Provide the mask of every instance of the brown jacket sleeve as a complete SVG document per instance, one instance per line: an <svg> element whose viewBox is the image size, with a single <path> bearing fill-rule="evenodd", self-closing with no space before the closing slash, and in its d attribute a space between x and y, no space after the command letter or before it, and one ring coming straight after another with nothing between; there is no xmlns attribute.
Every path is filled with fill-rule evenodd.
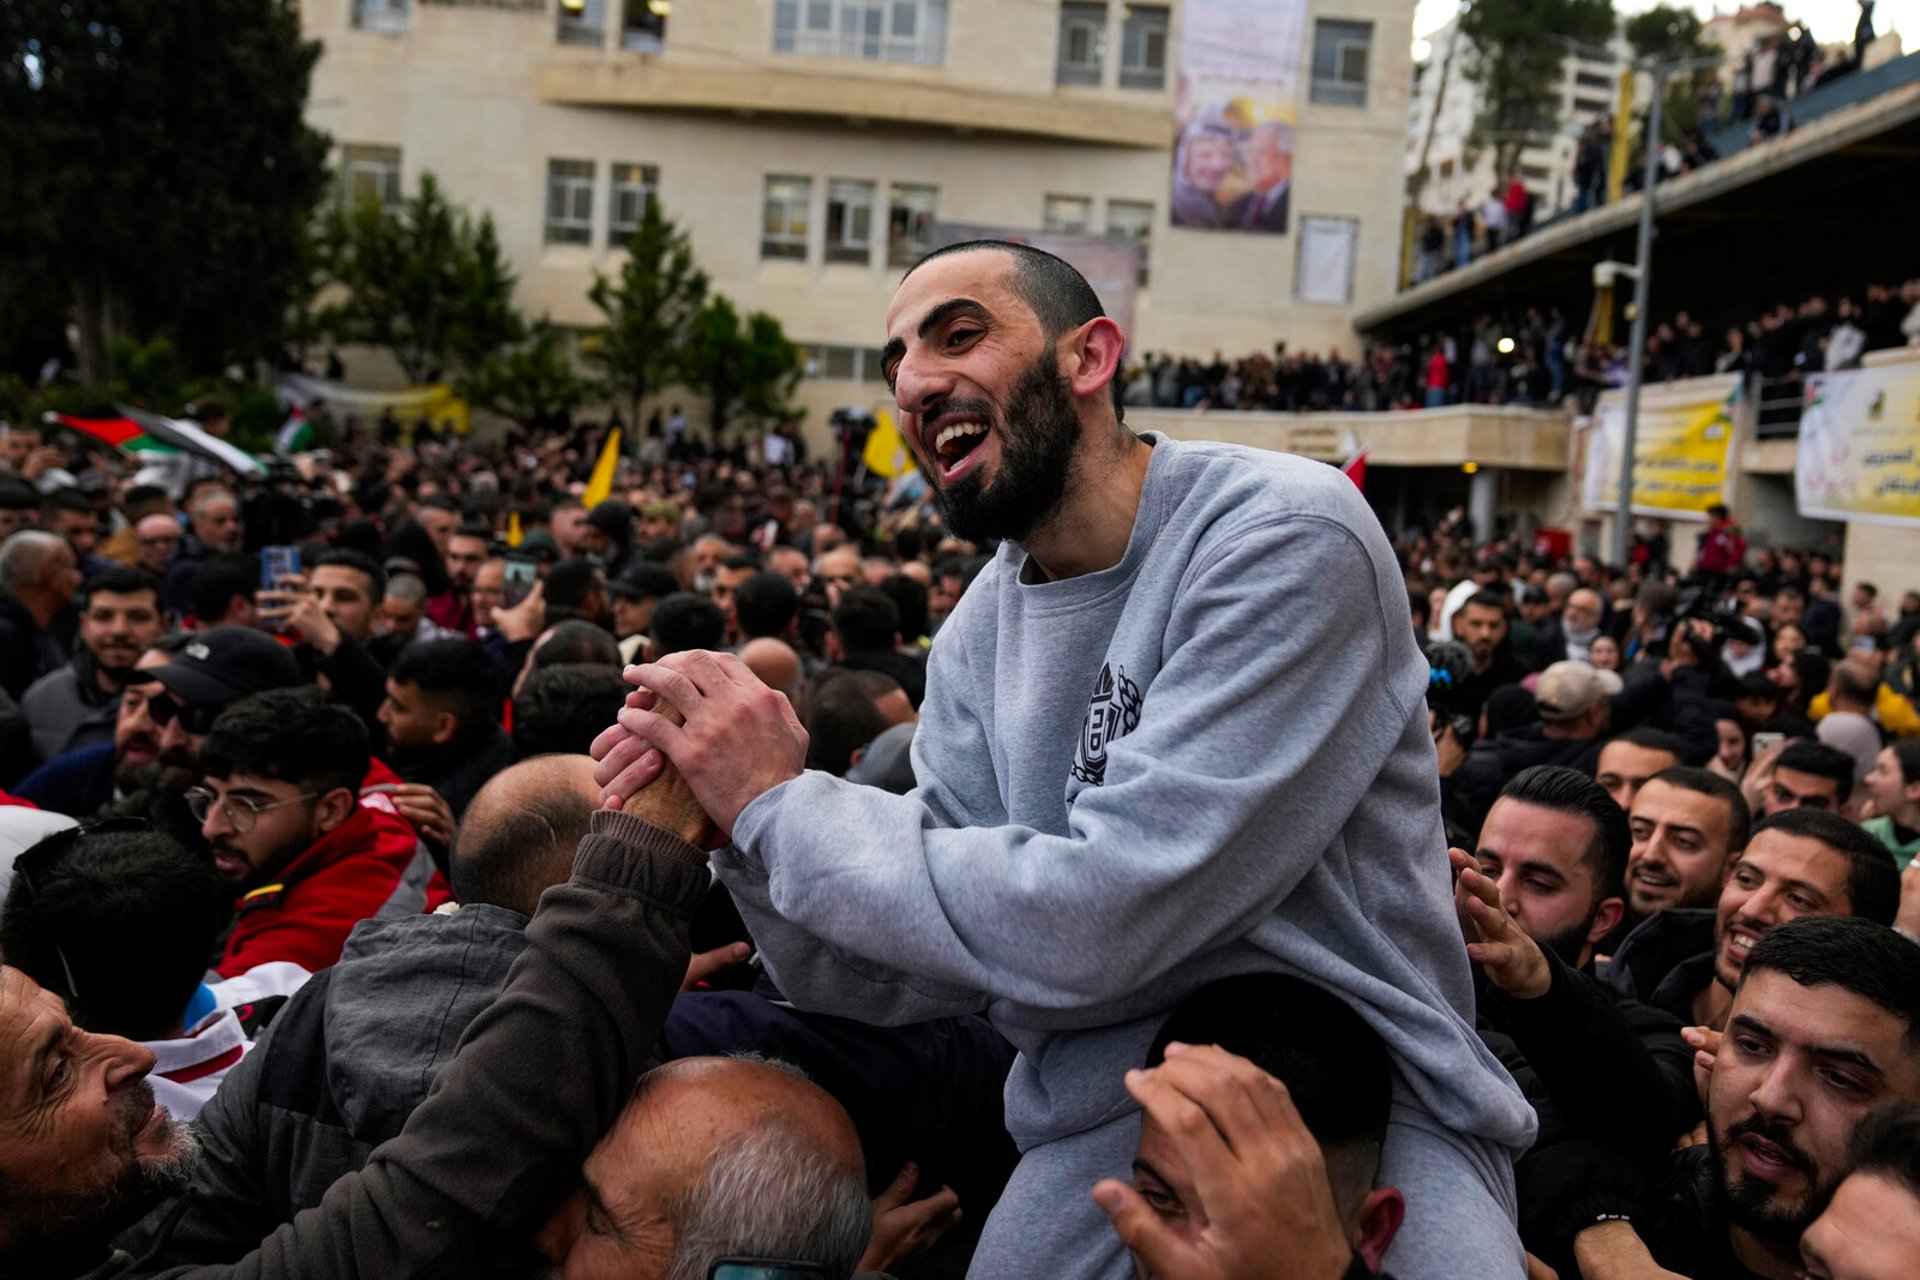
<svg viewBox="0 0 1920 1280"><path fill-rule="evenodd" d="M586 1156L623 1106L661 1029L688 963L690 922L710 883L704 852L669 831L619 812L600 811L577 852L571 881L548 890L527 929L527 942L499 999L470 1025L454 1058L398 1136L374 1151L364 1169L335 1183L318 1207L302 1212L235 1265L148 1272L175 1280L293 1280L362 1277L372 1280L480 1274L503 1241L523 1243L574 1185Z"/></svg>

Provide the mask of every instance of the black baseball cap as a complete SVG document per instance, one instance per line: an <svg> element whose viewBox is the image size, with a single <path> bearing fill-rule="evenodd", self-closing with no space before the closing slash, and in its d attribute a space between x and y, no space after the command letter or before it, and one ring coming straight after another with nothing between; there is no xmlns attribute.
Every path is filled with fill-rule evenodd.
<svg viewBox="0 0 1920 1280"><path fill-rule="evenodd" d="M260 692L305 684L305 678L291 651L268 635L248 627L227 624L197 634L175 653L169 665L135 673L141 683L155 681L188 704L223 704Z"/></svg>
<svg viewBox="0 0 1920 1280"><path fill-rule="evenodd" d="M663 598L680 590L678 580L672 572L664 566L645 561L629 567L621 574L608 580L607 589L613 595L631 599Z"/></svg>

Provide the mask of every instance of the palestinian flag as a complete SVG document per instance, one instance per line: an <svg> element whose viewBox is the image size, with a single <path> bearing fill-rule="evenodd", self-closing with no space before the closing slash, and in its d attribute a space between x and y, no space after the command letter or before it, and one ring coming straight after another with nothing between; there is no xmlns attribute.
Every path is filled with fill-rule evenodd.
<svg viewBox="0 0 1920 1280"><path fill-rule="evenodd" d="M123 417L92 419L48 412L44 419L49 423L67 427L103 444L122 450L166 454L177 452L174 448L157 440L132 419Z"/></svg>
<svg viewBox="0 0 1920 1280"><path fill-rule="evenodd" d="M309 449L313 446L315 434L303 408L295 405L276 436L275 451L283 457Z"/></svg>

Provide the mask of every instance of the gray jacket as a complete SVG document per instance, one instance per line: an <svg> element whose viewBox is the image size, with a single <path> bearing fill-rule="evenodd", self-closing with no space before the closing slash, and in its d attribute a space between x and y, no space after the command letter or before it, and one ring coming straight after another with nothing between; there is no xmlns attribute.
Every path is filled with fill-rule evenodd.
<svg viewBox="0 0 1920 1280"><path fill-rule="evenodd" d="M76 647L74 660L36 680L19 700L30 726L35 752L43 762L67 752L113 739L119 703L118 695L100 692L94 683L91 656L83 647Z"/></svg>
<svg viewBox="0 0 1920 1280"><path fill-rule="evenodd" d="M338 964L315 975L276 1018L257 1050L236 1066L198 1118L203 1148L187 1208L150 1264L222 1263L239 1258L300 1211L318 1205L330 1185L364 1165L373 1148L395 1136L450 1059L461 1034L505 985L508 971L525 946L527 917L498 906L475 903L450 916L420 915L362 922L351 933ZM137 1228L129 1250L140 1254L161 1231L164 1209Z"/></svg>

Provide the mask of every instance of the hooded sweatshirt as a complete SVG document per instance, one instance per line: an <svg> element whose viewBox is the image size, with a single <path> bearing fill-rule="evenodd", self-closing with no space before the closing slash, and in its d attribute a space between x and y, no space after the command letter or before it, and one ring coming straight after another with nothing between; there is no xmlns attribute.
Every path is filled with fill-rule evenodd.
<svg viewBox="0 0 1920 1280"><path fill-rule="evenodd" d="M967 592L932 646L926 704L911 751L919 790L900 797L809 771L749 804L715 863L783 990L798 1005L884 1023L981 1010L1020 1051L1007 1087L1007 1125L1029 1160L1059 1142L1051 1178L1015 1184L996 1211L1040 1239L1069 1216L1093 1257L994 1257L995 1222L975 1262L976 1275L1125 1275L1126 1259L1085 1193L1099 1176L1126 1176L1136 1112L1123 1087L1169 1009L1208 981L1257 970L1304 976L1348 1000L1383 1037L1401 1072L1401 1106L1454 1141L1523 1150L1534 1133L1533 1112L1472 1029L1473 988L1454 910L1426 705L1429 670L1405 621L1405 583L1378 523L1348 479L1331 468L1289 455L1145 436L1154 447L1131 538L1117 566L1061 581L1023 582L1026 553L1009 542ZM1073 1141L1119 1121L1117 1137ZM1480 1164L1483 1182L1509 1176ZM1020 1202L1037 1190L1055 1203Z"/></svg>

